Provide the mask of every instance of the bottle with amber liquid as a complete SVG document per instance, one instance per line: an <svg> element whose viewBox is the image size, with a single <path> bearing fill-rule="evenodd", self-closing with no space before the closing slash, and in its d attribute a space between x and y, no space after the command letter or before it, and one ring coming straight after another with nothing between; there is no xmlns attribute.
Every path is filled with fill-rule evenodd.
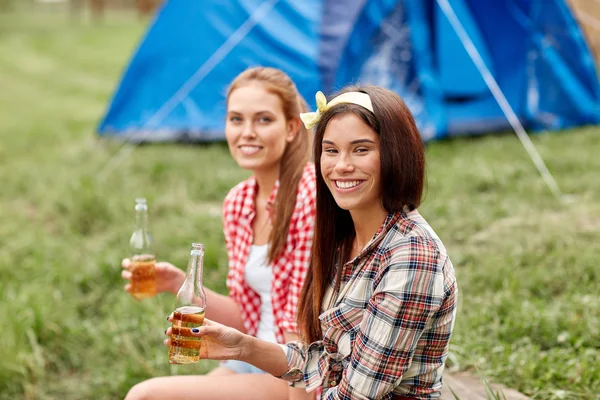
<svg viewBox="0 0 600 400"><path fill-rule="evenodd" d="M137 198L135 206L136 222L136 227L130 239L131 261L131 265L130 270L132 275L130 280L131 288L130 292L133 297L139 300L155 296L156 292L156 288L155 265L156 261L153 240L148 229L148 210L147 203L145 198Z"/></svg>
<svg viewBox="0 0 600 400"><path fill-rule="evenodd" d="M171 344L169 348L169 363L174 364L187 364L199 362L200 354L201 338L197 337L191 335L191 329L199 327L203 324L206 305L206 297L203 287L203 275L204 245L197 243L192 243L187 270L187 276L178 293L174 308L173 317L171 339Z"/></svg>

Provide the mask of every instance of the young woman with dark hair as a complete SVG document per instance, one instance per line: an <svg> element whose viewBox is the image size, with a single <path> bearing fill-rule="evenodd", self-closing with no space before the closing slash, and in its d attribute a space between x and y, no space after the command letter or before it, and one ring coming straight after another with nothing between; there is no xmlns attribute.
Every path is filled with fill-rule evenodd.
<svg viewBox="0 0 600 400"><path fill-rule="evenodd" d="M322 94L317 95L318 112L301 116L308 128L317 125L314 148L317 183L317 212L313 249L308 277L299 300L299 328L301 340L281 345L264 342L209 320L204 326L189 333L203 337L202 356L212 359L238 359L248 362L309 391L318 390L323 399L437 399L441 393L443 371L455 318L458 292L453 267L443 244L419 212L425 177L425 161L423 145L412 115L400 97L388 90L373 86L346 88L328 103Z"/></svg>

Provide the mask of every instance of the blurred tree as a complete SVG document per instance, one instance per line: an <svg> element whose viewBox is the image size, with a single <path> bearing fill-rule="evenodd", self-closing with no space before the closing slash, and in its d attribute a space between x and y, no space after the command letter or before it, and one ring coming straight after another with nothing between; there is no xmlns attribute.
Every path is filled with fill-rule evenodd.
<svg viewBox="0 0 600 400"><path fill-rule="evenodd" d="M13 9L16 4L16 0L0 0L0 12L9 11Z"/></svg>
<svg viewBox="0 0 600 400"><path fill-rule="evenodd" d="M149 14L152 8L152 0L137 0L136 3L136 7L139 13L143 15L145 15Z"/></svg>
<svg viewBox="0 0 600 400"><path fill-rule="evenodd" d="M157 0L136 0L136 7L140 15L143 16L151 15L157 7L160 2Z"/></svg>
<svg viewBox="0 0 600 400"><path fill-rule="evenodd" d="M81 19L86 8L86 5L89 9L92 17L96 21L104 19L105 9L136 9L140 16L146 16L151 15L162 2L162 0L68 0L70 12L74 18ZM5 1L9 2L18 0L0 0L0 4Z"/></svg>
<svg viewBox="0 0 600 400"><path fill-rule="evenodd" d="M106 0L89 0L90 7L92 19L97 21L103 19L104 17L104 12L106 4Z"/></svg>

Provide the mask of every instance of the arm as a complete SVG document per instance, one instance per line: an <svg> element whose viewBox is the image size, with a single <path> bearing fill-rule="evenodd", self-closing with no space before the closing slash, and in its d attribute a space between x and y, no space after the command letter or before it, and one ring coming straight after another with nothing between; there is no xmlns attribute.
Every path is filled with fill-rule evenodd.
<svg viewBox="0 0 600 400"><path fill-rule="evenodd" d="M367 306L352 348L348 368L344 370L339 385L327 390L323 399L389 399L393 391L412 362L417 344L433 314L440 308L444 295L444 279L441 265L438 261L439 253L427 245L416 241L409 241L399 253L393 254L389 264L382 267L375 280L376 286Z"/></svg>
<svg viewBox="0 0 600 400"><path fill-rule="evenodd" d="M309 393L308 394L304 388L298 388L290 386L289 389L289 395L288 400L314 400L316 397L316 392ZM296 333L288 332L284 332L284 338L286 342L298 341L299 337Z"/></svg>
<svg viewBox="0 0 600 400"><path fill-rule="evenodd" d="M205 288L205 293L207 298L206 302L207 306L206 311L206 317L221 324L234 328L244 333L246 332L243 322L238 304L233 299L228 296L220 294L209 289Z"/></svg>
<svg viewBox="0 0 600 400"><path fill-rule="evenodd" d="M206 317L225 325L230 326L244 332L245 330L238 305L230 298L213 291L205 287L204 289L207 298L206 305L207 303ZM157 286L157 292L170 292L176 295L185 279L185 272L168 262L158 262L155 267ZM128 270L131 264L130 259L123 259L122 264L123 268L122 277L127 280L131 280L131 272ZM125 285L125 290L130 290L130 284Z"/></svg>
<svg viewBox="0 0 600 400"><path fill-rule="evenodd" d="M245 340L241 347L242 351L240 360L253 365L275 376L280 376L286 373L289 369L286 355L279 344L274 343L261 340L249 335L245 335Z"/></svg>
<svg viewBox="0 0 600 400"><path fill-rule="evenodd" d="M280 376L286 373L289 369L287 356L283 348L284 346L262 340L243 333L236 329L205 319L203 325L198 328L183 328L187 330L186 335L202 337L202 345L200 348L200 357L204 359L219 360L228 360L232 359L247 362L275 376ZM168 328L165 334L170 337L172 333L172 328ZM170 346L170 338L165 340L165 345ZM172 314L168 319L172 322Z"/></svg>
<svg viewBox="0 0 600 400"><path fill-rule="evenodd" d="M293 342L286 345L281 345L264 341L243 333L238 330L205 319L203 326L189 330L187 335L198 336L203 338L200 357L204 359L221 360L235 359L249 363L275 376L279 377L291 371L298 376L285 379L291 382L303 380L301 370L305 361L307 348L300 342ZM307 394L303 388L290 388L290 400L302 400L315 399L314 394ZM172 332L172 327L165 332L170 338ZM170 339L166 339L164 344L170 346ZM171 315L168 321L173 321Z"/></svg>
<svg viewBox="0 0 600 400"><path fill-rule="evenodd" d="M217 322L238 329L240 332L247 333L239 303L235 301L233 297L228 295L223 295L209 289L205 290L207 298L207 317ZM231 292L231 287L229 283L232 278L232 259L234 251L233 247L232 232L235 232L236 227L232 225L232 221L237 220L236 207L236 202L238 198L236 187L230 191L224 200L222 210L222 219L224 236L228 259L229 268L227 276L227 285ZM217 305L215 307L211 306L213 304Z"/></svg>
<svg viewBox="0 0 600 400"><path fill-rule="evenodd" d="M316 392L312 392L310 393L306 392L306 390L302 388L298 388L290 387L289 390L288 400L312 400L316 399Z"/></svg>

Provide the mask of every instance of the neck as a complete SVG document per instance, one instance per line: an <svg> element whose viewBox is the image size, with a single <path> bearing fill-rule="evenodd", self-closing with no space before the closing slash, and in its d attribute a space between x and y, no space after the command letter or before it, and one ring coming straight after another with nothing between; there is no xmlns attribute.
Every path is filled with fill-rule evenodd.
<svg viewBox="0 0 600 400"><path fill-rule="evenodd" d="M274 186L276 182L279 177L279 167L278 164L276 168L271 168L266 170L254 171L254 174L257 182L258 190L256 196L258 198L266 201L271 194L273 190Z"/></svg>
<svg viewBox="0 0 600 400"><path fill-rule="evenodd" d="M388 213L382 206L375 210L351 211L351 214L355 229L356 235L355 241L356 251L360 252L373 237L387 217Z"/></svg>

